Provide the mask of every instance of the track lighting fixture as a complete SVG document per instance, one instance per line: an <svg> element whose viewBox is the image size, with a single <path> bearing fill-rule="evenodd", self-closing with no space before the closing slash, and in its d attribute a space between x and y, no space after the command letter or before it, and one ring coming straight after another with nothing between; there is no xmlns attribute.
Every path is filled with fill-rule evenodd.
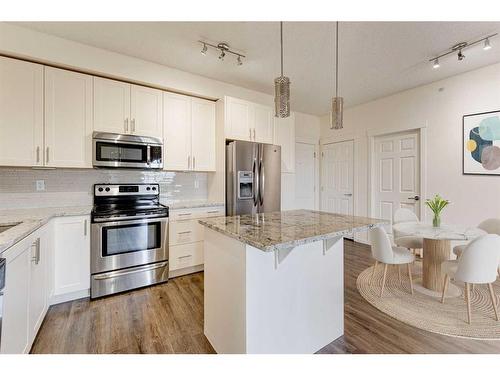
<svg viewBox="0 0 500 375"><path fill-rule="evenodd" d="M488 50L492 48L490 44L489 38L486 38L484 42L483 50Z"/></svg>
<svg viewBox="0 0 500 375"><path fill-rule="evenodd" d="M440 64L439 63L439 59L448 55L455 53L457 54L458 61L463 61L466 57L463 51L468 48L479 43L484 42L483 47L484 50L488 50L492 48L490 43L490 39L498 35L498 32L484 37L480 39L470 42L461 42L454 45L447 51L441 54L430 59L429 62L432 62L434 70L435 69L439 68Z"/></svg>
<svg viewBox="0 0 500 375"><path fill-rule="evenodd" d="M201 51L202 56L203 55L206 55L207 53L207 46L204 42L203 45L203 47Z"/></svg>
<svg viewBox="0 0 500 375"><path fill-rule="evenodd" d="M239 66L243 65L243 60L241 59L246 57L246 56L240 53L234 51L230 49L230 47L227 43L223 42L219 43L216 45L203 41L197 41L203 45L203 47L201 51L202 55L206 55L208 50L208 46L221 52L220 53L218 57L219 60L224 61L225 58L227 54L231 54L237 57L236 62L237 65Z"/></svg>

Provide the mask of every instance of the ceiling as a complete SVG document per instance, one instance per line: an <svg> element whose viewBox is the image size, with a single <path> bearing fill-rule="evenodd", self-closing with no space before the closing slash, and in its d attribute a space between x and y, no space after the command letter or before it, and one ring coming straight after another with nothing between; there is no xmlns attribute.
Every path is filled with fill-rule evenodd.
<svg viewBox="0 0 500 375"><path fill-rule="evenodd" d="M273 79L279 75L279 23L275 22L18 22L17 25L97 47L132 56L269 94L273 94ZM500 37L492 38L492 50L485 51L478 45L465 52L466 59L459 63L455 55L442 58L440 69L433 69L428 59L444 51L457 42L469 41L500 30L500 22L341 22L340 27L339 77L340 93L344 98L346 106L352 106L407 89L438 80L500 61ZM333 48L334 22L285 22L284 27L284 74L290 77L292 110L321 115L328 113L330 99L333 92ZM201 39L216 43L225 41L233 48L247 55L243 66L237 66L229 55L222 63L212 49L206 57L200 54L201 46L196 42Z"/></svg>

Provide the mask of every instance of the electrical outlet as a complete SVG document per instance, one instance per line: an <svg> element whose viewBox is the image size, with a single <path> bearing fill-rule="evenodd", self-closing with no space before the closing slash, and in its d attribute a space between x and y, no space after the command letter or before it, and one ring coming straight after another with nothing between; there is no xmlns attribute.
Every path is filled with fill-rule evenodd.
<svg viewBox="0 0 500 375"><path fill-rule="evenodd" d="M45 181L43 180L36 180L36 191L45 191Z"/></svg>

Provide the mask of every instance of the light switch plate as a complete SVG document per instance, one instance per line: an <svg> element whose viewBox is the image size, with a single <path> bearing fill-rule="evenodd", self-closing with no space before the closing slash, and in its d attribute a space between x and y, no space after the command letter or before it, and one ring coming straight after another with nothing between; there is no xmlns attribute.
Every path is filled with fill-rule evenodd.
<svg viewBox="0 0 500 375"><path fill-rule="evenodd" d="M43 180L36 180L36 191L45 191L45 181Z"/></svg>

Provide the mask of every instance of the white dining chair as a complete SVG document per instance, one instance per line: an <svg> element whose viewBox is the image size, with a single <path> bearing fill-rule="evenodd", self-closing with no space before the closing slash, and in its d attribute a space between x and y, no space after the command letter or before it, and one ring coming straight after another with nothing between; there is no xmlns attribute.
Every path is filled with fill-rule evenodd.
<svg viewBox="0 0 500 375"><path fill-rule="evenodd" d="M421 257L422 255L423 243L423 239L420 237L404 235L405 234L401 233L393 228L394 243L398 246L406 248L412 251L419 251ZM394 214L393 220L393 224L397 224L407 222L419 222L418 218L413 211L406 208L398 208Z"/></svg>
<svg viewBox="0 0 500 375"><path fill-rule="evenodd" d="M446 275L444 282L441 302L444 303L446 293L450 279L463 282L465 283L465 298L467 306L468 323L471 324L471 307L470 294L471 284L488 284L489 292L495 315L495 318L498 322L497 300L493 290L492 283L497 279L497 270L500 259L500 236L495 234L488 234L477 238L470 242L466 247L458 260L451 260L443 262L441 266L441 271Z"/></svg>
<svg viewBox="0 0 500 375"><path fill-rule="evenodd" d="M491 234L495 234L500 235L500 219L496 218L489 218L479 223L478 228L484 230L486 233ZM459 258L463 252L463 251L467 245L468 244L460 244L462 245L458 245L453 248L453 253Z"/></svg>
<svg viewBox="0 0 500 375"><path fill-rule="evenodd" d="M411 270L411 263L415 261L415 256L408 250L402 247L392 246L389 236L383 227L375 227L370 230L370 238L372 255L376 262L373 268L372 274L369 282L371 287L375 271L379 263L384 264L383 277L380 295L382 298L386 280L388 265L396 265L398 268L399 281L401 282L401 274L400 265L406 264L408 272L411 294L413 294L413 286Z"/></svg>

